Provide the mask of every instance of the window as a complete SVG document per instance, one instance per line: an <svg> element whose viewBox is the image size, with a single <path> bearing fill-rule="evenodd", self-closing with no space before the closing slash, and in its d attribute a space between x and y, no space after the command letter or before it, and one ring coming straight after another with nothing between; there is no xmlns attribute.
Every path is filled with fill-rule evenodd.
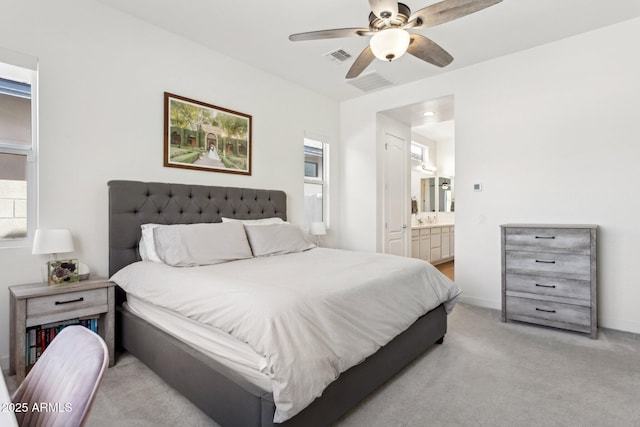
<svg viewBox="0 0 640 427"><path fill-rule="evenodd" d="M429 148L419 144L412 142L411 145L411 159L417 160L421 162L428 163L429 161Z"/></svg>
<svg viewBox="0 0 640 427"><path fill-rule="evenodd" d="M309 227L312 222L324 222L328 228L328 154L329 148L328 144L315 139L305 138L304 141L304 204L305 226Z"/></svg>
<svg viewBox="0 0 640 427"><path fill-rule="evenodd" d="M35 185L36 181L35 152L35 125L36 121L35 94L36 71L0 61L0 247L28 244L35 227ZM0 51L0 58L4 58L4 51Z"/></svg>

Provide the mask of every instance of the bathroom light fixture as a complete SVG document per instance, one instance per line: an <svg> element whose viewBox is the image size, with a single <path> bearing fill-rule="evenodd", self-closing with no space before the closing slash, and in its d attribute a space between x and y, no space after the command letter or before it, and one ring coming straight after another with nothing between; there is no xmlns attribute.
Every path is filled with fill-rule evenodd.
<svg viewBox="0 0 640 427"><path fill-rule="evenodd" d="M427 111L422 114L426 117L431 117L436 115L437 114L433 111Z"/></svg>
<svg viewBox="0 0 640 427"><path fill-rule="evenodd" d="M399 28L389 28L378 32L370 39L370 46L373 53L378 59L385 60L390 62L400 57L406 52L410 42L410 36L408 32Z"/></svg>

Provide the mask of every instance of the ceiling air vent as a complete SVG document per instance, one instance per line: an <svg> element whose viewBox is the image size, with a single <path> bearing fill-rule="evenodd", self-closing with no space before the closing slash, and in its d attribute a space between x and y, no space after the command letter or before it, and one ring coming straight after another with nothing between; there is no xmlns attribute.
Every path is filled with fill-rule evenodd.
<svg viewBox="0 0 640 427"><path fill-rule="evenodd" d="M364 74L359 77L352 79L348 80L347 83L354 86L362 91L367 92L382 88L387 86L391 86L393 82L391 82L380 75L377 72L374 71Z"/></svg>
<svg viewBox="0 0 640 427"><path fill-rule="evenodd" d="M326 57L332 61L337 62L343 62L352 57L352 55L342 49L339 49L328 53L324 55Z"/></svg>

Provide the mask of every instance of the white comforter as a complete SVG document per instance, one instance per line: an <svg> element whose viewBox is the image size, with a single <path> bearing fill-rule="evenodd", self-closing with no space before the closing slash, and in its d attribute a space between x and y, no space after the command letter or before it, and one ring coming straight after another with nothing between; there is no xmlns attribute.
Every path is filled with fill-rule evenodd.
<svg viewBox="0 0 640 427"><path fill-rule="evenodd" d="M419 260L388 255L317 248L305 252L235 261L209 266L182 268L147 261L134 263L117 272L112 279L129 293L156 305L173 310L187 317L218 328L247 343L267 360L267 374L271 379L276 410L273 422L282 422L292 417L314 400L342 372L359 363L408 327L419 317L443 302L450 312L460 291L451 281L429 264Z"/></svg>

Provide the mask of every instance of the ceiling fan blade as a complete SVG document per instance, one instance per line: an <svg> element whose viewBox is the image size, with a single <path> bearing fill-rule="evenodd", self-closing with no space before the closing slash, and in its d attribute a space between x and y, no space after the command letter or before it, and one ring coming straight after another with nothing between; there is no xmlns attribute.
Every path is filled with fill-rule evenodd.
<svg viewBox="0 0 640 427"><path fill-rule="evenodd" d="M372 12L378 17L382 19L395 19L398 13L398 3L394 0L369 0L370 7Z"/></svg>
<svg viewBox="0 0 640 427"><path fill-rule="evenodd" d="M370 46L367 46L360 54L355 61L349 70L346 76L347 79L351 79L359 76L368 66L375 58Z"/></svg>
<svg viewBox="0 0 640 427"><path fill-rule="evenodd" d="M419 34L410 34L410 43L407 52L416 57L439 67L444 67L448 65L453 61L453 57L446 51L436 43L429 39Z"/></svg>
<svg viewBox="0 0 640 427"><path fill-rule="evenodd" d="M341 29L335 29L315 31L293 34L289 36L289 41L300 41L324 39L339 38L371 35L372 33L368 28L343 28Z"/></svg>
<svg viewBox="0 0 640 427"><path fill-rule="evenodd" d="M413 13L409 19L409 22L415 22L414 28L418 29L431 27L460 18L501 2L503 0L445 0L438 3L428 6Z"/></svg>

